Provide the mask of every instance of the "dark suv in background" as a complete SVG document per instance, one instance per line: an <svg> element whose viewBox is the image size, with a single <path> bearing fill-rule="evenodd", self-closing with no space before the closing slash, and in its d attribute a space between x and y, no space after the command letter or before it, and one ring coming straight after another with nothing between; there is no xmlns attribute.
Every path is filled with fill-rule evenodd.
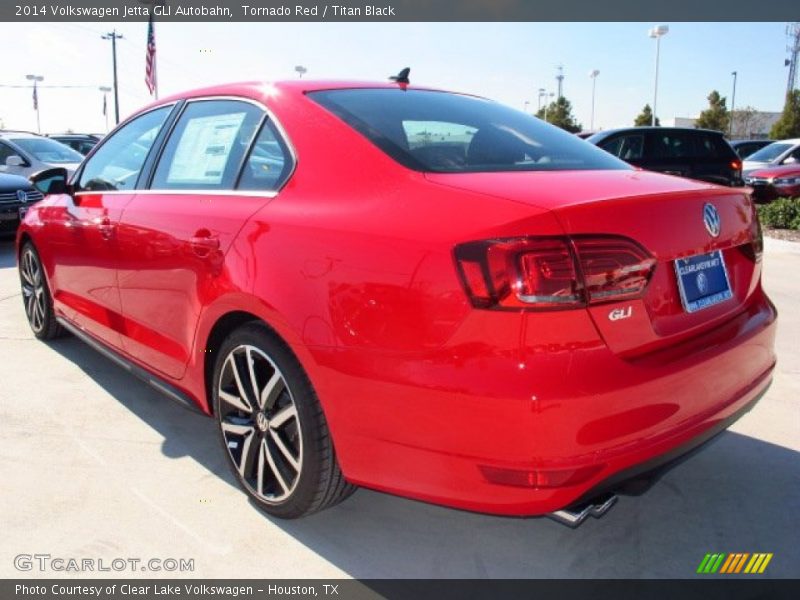
<svg viewBox="0 0 800 600"><path fill-rule="evenodd" d="M590 142L631 164L641 168L722 185L733 186L742 186L742 161L720 132L711 130L661 127L636 127L603 131L588 138Z"/></svg>

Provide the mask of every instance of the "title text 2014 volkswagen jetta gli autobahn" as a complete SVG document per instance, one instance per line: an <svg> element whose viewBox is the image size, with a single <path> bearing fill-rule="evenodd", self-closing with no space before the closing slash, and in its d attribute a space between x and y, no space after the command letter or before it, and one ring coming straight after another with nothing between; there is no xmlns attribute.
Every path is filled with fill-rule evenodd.
<svg viewBox="0 0 800 600"><path fill-rule="evenodd" d="M19 267L26 312L35 336L47 340L68 329L175 398L215 417L224 450L240 485L268 512L279 517L299 517L334 504L359 485L454 507L507 515L555 514L573 523L610 505L597 495L700 444L748 410L767 388L774 364L775 311L760 285L762 239L751 202L743 191L637 170L585 142L529 116L485 99L405 85L294 81L276 84L245 83L204 89L162 100L128 119L94 149L68 184L57 169L33 178L49 195L28 212L18 234Z"/></svg>

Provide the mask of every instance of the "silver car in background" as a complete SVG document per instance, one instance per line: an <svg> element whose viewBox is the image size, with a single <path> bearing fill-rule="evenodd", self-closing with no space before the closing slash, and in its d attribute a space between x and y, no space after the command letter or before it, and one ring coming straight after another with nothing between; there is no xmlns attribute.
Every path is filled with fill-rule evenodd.
<svg viewBox="0 0 800 600"><path fill-rule="evenodd" d="M55 167L62 167L67 169L69 176L73 173L84 157L73 149L53 139L27 132L3 130L0 134L0 173L4 173L28 177L32 174L45 169Z"/></svg>
<svg viewBox="0 0 800 600"><path fill-rule="evenodd" d="M752 171L784 165L796 164L800 163L800 138L776 141L748 156L743 163L743 175L747 175Z"/></svg>

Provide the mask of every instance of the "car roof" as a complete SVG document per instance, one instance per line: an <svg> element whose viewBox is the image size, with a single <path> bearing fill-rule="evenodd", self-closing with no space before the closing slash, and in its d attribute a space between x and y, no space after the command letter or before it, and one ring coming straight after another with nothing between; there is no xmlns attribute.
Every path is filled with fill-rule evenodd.
<svg viewBox="0 0 800 600"><path fill-rule="evenodd" d="M238 96L267 99L273 95L283 93L295 95L303 95L310 92L342 89L409 89L464 94L425 86L407 85L384 81L380 82L351 80L297 80L270 81L249 81L228 83L185 91L162 98L147 107L154 107L185 99L198 98L208 96Z"/></svg>
<svg viewBox="0 0 800 600"><path fill-rule="evenodd" d="M800 138L788 138L790 139L773 140L772 143L790 143L795 145L800 144Z"/></svg>
<svg viewBox="0 0 800 600"><path fill-rule="evenodd" d="M32 138L39 137L45 137L35 133L26 131L18 130L0 130L0 137L12 136L15 137L28 137Z"/></svg>
<svg viewBox="0 0 800 600"><path fill-rule="evenodd" d="M635 126L631 127L619 128L604 130L596 133L595 135L603 135L605 136L622 132L651 131L659 131L663 132L667 131L671 132L676 131L694 133L707 133L722 136L722 132L715 130L700 128L666 127L658 126Z"/></svg>
<svg viewBox="0 0 800 600"><path fill-rule="evenodd" d="M46 133L47 137L56 138L71 138L90 139L95 140L95 134L71 133L51 133L47 135Z"/></svg>

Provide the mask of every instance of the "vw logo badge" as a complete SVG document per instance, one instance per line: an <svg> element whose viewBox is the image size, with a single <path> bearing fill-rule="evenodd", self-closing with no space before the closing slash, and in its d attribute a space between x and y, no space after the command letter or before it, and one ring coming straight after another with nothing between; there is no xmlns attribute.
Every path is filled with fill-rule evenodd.
<svg viewBox="0 0 800 600"><path fill-rule="evenodd" d="M721 229L721 220L717 209L711 203L705 203L703 210L703 218L705 226L709 234L713 237L718 237Z"/></svg>
<svg viewBox="0 0 800 600"><path fill-rule="evenodd" d="M28 198L27 193L23 190L17 190L16 195L18 200L23 203L27 202Z"/></svg>
<svg viewBox="0 0 800 600"><path fill-rule="evenodd" d="M705 295L708 288L708 279L706 275L702 271L697 275L696 282L698 290L701 294Z"/></svg>

